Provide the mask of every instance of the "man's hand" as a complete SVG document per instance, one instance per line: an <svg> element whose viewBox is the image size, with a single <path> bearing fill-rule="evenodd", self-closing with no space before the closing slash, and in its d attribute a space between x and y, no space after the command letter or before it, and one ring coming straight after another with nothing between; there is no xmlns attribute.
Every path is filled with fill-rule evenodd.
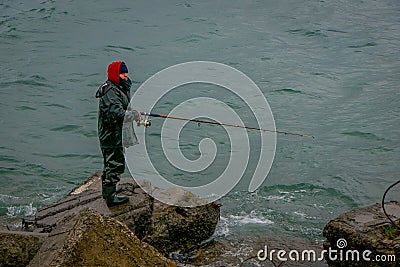
<svg viewBox="0 0 400 267"><path fill-rule="evenodd" d="M126 122L139 121L141 116L141 113L135 110L128 110L125 112L124 123Z"/></svg>

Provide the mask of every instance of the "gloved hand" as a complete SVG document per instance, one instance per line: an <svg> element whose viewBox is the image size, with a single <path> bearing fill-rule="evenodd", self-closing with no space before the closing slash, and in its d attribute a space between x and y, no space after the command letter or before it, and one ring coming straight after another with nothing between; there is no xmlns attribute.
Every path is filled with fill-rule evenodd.
<svg viewBox="0 0 400 267"><path fill-rule="evenodd" d="M135 121L139 121L141 116L140 112L139 112L135 110L128 110L125 112L124 123L129 122Z"/></svg>

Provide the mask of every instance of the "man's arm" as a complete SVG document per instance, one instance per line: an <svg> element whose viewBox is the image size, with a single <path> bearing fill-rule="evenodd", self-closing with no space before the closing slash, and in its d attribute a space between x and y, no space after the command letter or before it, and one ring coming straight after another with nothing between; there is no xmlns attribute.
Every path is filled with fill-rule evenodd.
<svg viewBox="0 0 400 267"><path fill-rule="evenodd" d="M122 123L124 119L125 115L125 110L123 106L121 93L116 90L111 89L105 96L103 96L105 102L107 106L109 115L112 121L116 123Z"/></svg>

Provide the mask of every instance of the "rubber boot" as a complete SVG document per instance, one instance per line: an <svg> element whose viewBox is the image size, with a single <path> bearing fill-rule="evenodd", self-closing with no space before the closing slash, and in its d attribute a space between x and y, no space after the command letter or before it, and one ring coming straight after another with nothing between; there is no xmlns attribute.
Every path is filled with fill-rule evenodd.
<svg viewBox="0 0 400 267"><path fill-rule="evenodd" d="M114 184L108 184L104 185L103 183L102 188L102 195L103 197L106 201L108 207L110 207L118 205L125 203L129 201L129 197L127 196L116 196L116 185Z"/></svg>
<svg viewBox="0 0 400 267"><path fill-rule="evenodd" d="M116 190L115 194L117 194L121 192L122 192L123 188L120 186L116 186Z"/></svg>
<svg viewBox="0 0 400 267"><path fill-rule="evenodd" d="M106 172L103 170L101 177L103 183L105 182ZM116 188L116 192L115 192L116 194L121 192L123 189L122 187L118 186Z"/></svg>

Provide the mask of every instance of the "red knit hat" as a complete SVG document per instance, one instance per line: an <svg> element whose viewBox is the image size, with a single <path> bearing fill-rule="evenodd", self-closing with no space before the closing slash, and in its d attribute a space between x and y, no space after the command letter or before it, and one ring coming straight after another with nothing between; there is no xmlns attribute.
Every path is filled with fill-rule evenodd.
<svg viewBox="0 0 400 267"><path fill-rule="evenodd" d="M122 61L118 61L116 62L112 62L108 67L108 79L115 83L119 83L119 81L120 67L123 62Z"/></svg>

